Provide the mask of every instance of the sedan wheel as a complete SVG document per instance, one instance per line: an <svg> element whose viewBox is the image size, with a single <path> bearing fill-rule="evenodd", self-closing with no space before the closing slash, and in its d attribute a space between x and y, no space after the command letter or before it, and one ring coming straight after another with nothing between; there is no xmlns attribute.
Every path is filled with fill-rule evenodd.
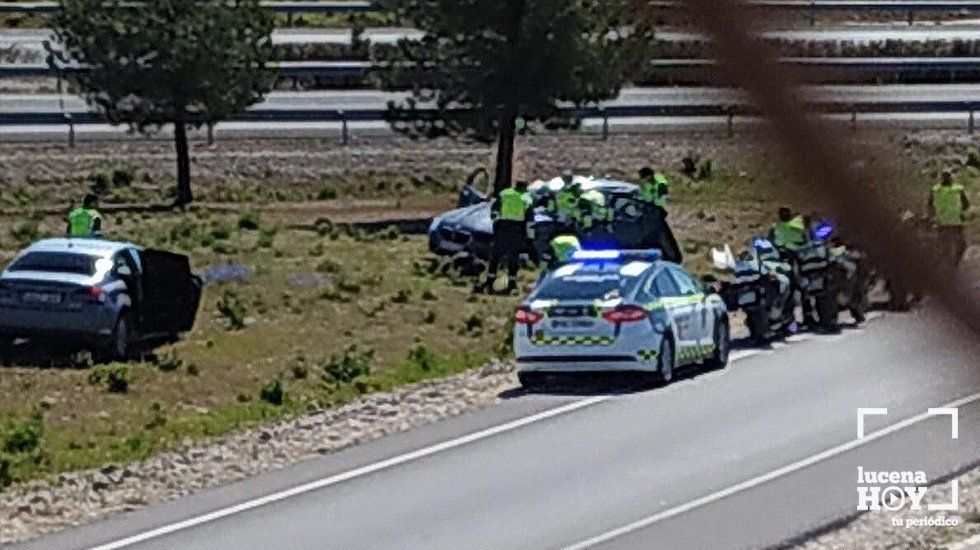
<svg viewBox="0 0 980 550"><path fill-rule="evenodd" d="M672 381L674 372L675 362L675 358L673 340L669 337L664 337L661 346L658 362L658 377L657 382L661 385L667 385Z"/></svg>
<svg viewBox="0 0 980 550"><path fill-rule="evenodd" d="M705 366L710 369L722 369L726 367L729 360L730 346L730 332L727 323L719 320L715 325L715 328L713 341L715 348L711 356L705 362Z"/></svg>
<svg viewBox="0 0 980 550"><path fill-rule="evenodd" d="M131 351L131 338L132 334L128 314L122 314L119 318L113 331L112 338L108 348L109 355L108 359L113 360L125 360L129 359Z"/></svg>

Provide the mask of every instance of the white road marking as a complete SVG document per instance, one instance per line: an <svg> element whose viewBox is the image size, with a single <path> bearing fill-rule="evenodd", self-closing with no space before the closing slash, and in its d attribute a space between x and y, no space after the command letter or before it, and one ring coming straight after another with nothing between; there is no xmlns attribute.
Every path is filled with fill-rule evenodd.
<svg viewBox="0 0 980 550"><path fill-rule="evenodd" d="M933 417L932 413L926 412L891 425L867 435L862 439L856 439L769 472L677 506L665 510L620 527L565 547L564 550L583 550L612 540L650 526L659 522L690 511L782 477L844 453ZM957 408L980 400L980 392L945 404L941 408Z"/></svg>
<svg viewBox="0 0 980 550"><path fill-rule="evenodd" d="M614 395L599 395L538 413L534 415L476 432L352 470L214 511L202 515L97 546L92 547L88 550L116 550L220 519L363 476L387 469L516 429L550 418L581 409L609 400ZM728 361L733 362L764 353L772 353L771 350L748 349L733 351ZM785 343L779 347L788 347Z"/></svg>
<svg viewBox="0 0 980 550"><path fill-rule="evenodd" d="M195 517L91 548L90 550L115 550L143 542L230 516L353 479L387 469L516 429L541 421L597 404L610 399L611 395L601 395L578 401L513 421L397 456L352 470L214 511Z"/></svg>

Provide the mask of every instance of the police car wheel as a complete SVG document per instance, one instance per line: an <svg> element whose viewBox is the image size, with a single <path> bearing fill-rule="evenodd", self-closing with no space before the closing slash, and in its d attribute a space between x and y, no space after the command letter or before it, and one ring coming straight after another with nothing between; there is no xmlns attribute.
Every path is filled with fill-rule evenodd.
<svg viewBox="0 0 980 550"><path fill-rule="evenodd" d="M533 373L524 372L520 372L518 375L518 379L523 388L529 391L533 391L540 383L540 377Z"/></svg>
<svg viewBox="0 0 980 550"><path fill-rule="evenodd" d="M124 312L117 319L107 351L108 359L125 360L130 357L132 342L132 331L129 314Z"/></svg>
<svg viewBox="0 0 980 550"><path fill-rule="evenodd" d="M672 338L668 335L663 338L660 349L658 360L658 371L654 382L658 385L667 385L672 381L676 363L674 349L674 344Z"/></svg>
<svg viewBox="0 0 980 550"><path fill-rule="evenodd" d="M727 321L720 318L715 324L713 342L715 347L711 356L704 363L708 369L722 369L726 367L729 361L730 343L730 333Z"/></svg>

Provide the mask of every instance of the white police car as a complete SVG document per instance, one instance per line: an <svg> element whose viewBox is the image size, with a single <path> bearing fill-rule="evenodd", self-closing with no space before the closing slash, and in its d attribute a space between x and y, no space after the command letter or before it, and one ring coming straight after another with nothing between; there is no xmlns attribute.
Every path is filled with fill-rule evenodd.
<svg viewBox="0 0 980 550"><path fill-rule="evenodd" d="M722 368L727 364L730 345L728 313L721 297L709 291L678 265L661 260L659 251L584 250L575 253L572 263L558 268L545 277L516 313L514 343L520 382L526 387L532 387L550 374L619 371L646 374L655 382L669 383L678 367L698 363L710 368Z"/></svg>

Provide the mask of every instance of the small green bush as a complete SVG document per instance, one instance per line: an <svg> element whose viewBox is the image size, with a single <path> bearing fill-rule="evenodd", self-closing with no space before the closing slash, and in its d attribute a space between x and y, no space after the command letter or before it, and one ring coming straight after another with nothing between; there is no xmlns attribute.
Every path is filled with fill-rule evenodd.
<svg viewBox="0 0 980 550"><path fill-rule="evenodd" d="M329 235L334 232L335 226L332 221L326 218L318 218L314 223L314 229L321 237Z"/></svg>
<svg viewBox="0 0 980 550"><path fill-rule="evenodd" d="M260 229L259 236L257 243L258 248L270 249L274 246L275 238L278 232L278 228L269 228L265 229Z"/></svg>
<svg viewBox="0 0 980 550"><path fill-rule="evenodd" d="M965 163L968 166L978 169L980 169L980 151L976 148L972 147L968 149L966 158Z"/></svg>
<svg viewBox="0 0 980 550"><path fill-rule="evenodd" d="M437 315L433 310L427 310L423 317L423 322L427 324L432 324L436 321Z"/></svg>
<svg viewBox="0 0 980 550"><path fill-rule="evenodd" d="M328 184L321 188L317 195L317 199L322 201L335 199L338 195L336 190L333 186Z"/></svg>
<svg viewBox="0 0 980 550"><path fill-rule="evenodd" d="M175 349L172 349L162 354L155 356L153 362L157 369L163 372L168 372L176 370L184 366L184 362Z"/></svg>
<svg viewBox="0 0 980 550"><path fill-rule="evenodd" d="M345 278L341 278L337 283L337 288L342 291L352 294L357 294L361 292L361 286L358 282Z"/></svg>
<svg viewBox="0 0 980 550"><path fill-rule="evenodd" d="M144 425L145 429L150 430L163 427L167 422L167 415L161 403L157 402L153 402L150 407L150 420Z"/></svg>
<svg viewBox="0 0 980 550"><path fill-rule="evenodd" d="M260 227L260 219L258 214L249 211L241 216L238 221L238 227L243 230L254 231L258 230Z"/></svg>
<svg viewBox="0 0 980 550"><path fill-rule="evenodd" d="M200 369L195 363L191 362L192 363L187 363L186 367L186 371L188 375L193 376L198 376L200 373Z"/></svg>
<svg viewBox="0 0 980 550"><path fill-rule="evenodd" d="M106 389L109 393L124 393L128 391L128 387L132 377L132 371L129 367L122 365L102 365L94 369L89 373L88 382L93 385L105 385Z"/></svg>
<svg viewBox="0 0 980 550"><path fill-rule="evenodd" d="M482 317L475 313L474 313L465 320L465 330L468 332L475 332L480 331L484 327L484 323Z"/></svg>
<svg viewBox="0 0 980 550"><path fill-rule="evenodd" d="M259 396L262 401L278 406L283 405L284 396L285 392L284 392L281 380L277 379L273 379L265 384L260 390Z"/></svg>
<svg viewBox="0 0 980 550"><path fill-rule="evenodd" d="M29 453L35 451L40 445L44 431L43 414L39 411L34 411L30 417L22 421L9 422L0 436L0 449L6 453Z"/></svg>
<svg viewBox="0 0 980 550"><path fill-rule="evenodd" d="M391 302L397 304L405 304L409 302L411 297L411 291L408 289L399 289L393 297L392 295Z"/></svg>
<svg viewBox="0 0 980 550"><path fill-rule="evenodd" d="M359 351L355 345L351 345L344 350L343 354L332 357L323 367L323 378L329 382L350 383L359 377L370 375L371 369L370 365L374 358L374 350Z"/></svg>
<svg viewBox="0 0 980 550"><path fill-rule="evenodd" d="M698 165L696 179L700 180L704 180L711 179L713 175L713 161L710 159L703 159Z"/></svg>
<svg viewBox="0 0 980 550"><path fill-rule="evenodd" d="M408 350L407 358L410 363L421 370L427 372L433 369L437 362L437 356L422 342L417 342Z"/></svg>
<svg viewBox="0 0 980 550"><path fill-rule="evenodd" d="M244 329L246 325L245 321L247 312L247 308L244 302L233 292L229 290L224 293L217 303L217 307L219 314L227 320L229 330L240 330Z"/></svg>
<svg viewBox="0 0 980 550"><path fill-rule="evenodd" d="M20 247L25 247L36 241L40 238L40 226L37 220L29 219L10 228L10 234Z"/></svg>

